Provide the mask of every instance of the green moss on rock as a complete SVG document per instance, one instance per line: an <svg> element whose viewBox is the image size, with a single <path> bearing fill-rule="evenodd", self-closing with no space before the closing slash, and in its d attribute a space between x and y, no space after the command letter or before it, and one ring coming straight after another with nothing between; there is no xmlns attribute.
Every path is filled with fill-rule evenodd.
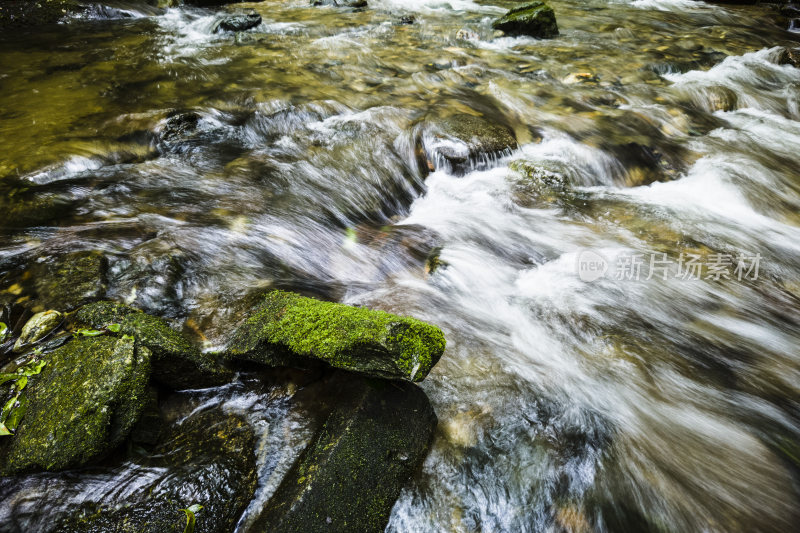
<svg viewBox="0 0 800 533"><path fill-rule="evenodd" d="M439 328L413 318L335 303L325 302L282 291L272 291L238 329L226 355L229 359L246 360L274 366L302 366L315 359L335 367L380 377L399 378L414 381L422 381L441 356L445 347L445 339Z"/></svg>
<svg viewBox="0 0 800 533"><path fill-rule="evenodd" d="M341 389L343 398L331 413L308 447L287 474L251 530L275 533L304 533L357 531L363 533L384 531L394 504L402 489L425 457L437 423L436 415L423 391L411 383L357 380L345 380Z"/></svg>
<svg viewBox="0 0 800 533"><path fill-rule="evenodd" d="M122 442L138 419L146 400L145 391L150 373L150 351L144 348L136 349L132 340L127 338L96 337L74 340L47 355L48 363L38 378L29 385L29 400L28 409L15 434L2 444L6 449L0 455L0 476L40 470L52 471L81 466L102 457Z"/></svg>
<svg viewBox="0 0 800 533"><path fill-rule="evenodd" d="M540 1L535 1L518 7L511 10L493 23L492 27L511 35L526 35L538 38L551 38L557 36L559 32L553 9L545 3Z"/></svg>
<svg viewBox="0 0 800 533"><path fill-rule="evenodd" d="M99 329L105 328L111 324L120 324L118 335L133 336L137 345L146 347L153 352L153 377L162 384L175 389L200 388L219 385L229 382L232 378L232 372L224 367L212 356L201 352L182 335L169 327L164 320L144 313L132 307L112 302L99 302L82 307L76 312L73 319L74 325Z"/></svg>

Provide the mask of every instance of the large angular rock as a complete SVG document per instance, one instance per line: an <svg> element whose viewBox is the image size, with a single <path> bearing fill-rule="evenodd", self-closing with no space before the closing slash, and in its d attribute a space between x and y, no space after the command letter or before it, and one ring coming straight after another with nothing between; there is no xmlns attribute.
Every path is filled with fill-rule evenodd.
<svg viewBox="0 0 800 533"><path fill-rule="evenodd" d="M440 329L411 317L403 317L380 311L321 301L282 291L271 291L237 330L226 354L226 358L255 362L273 366L307 366L315 360L322 361L334 367L379 377L398 378L413 381L421 381L440 358L445 346L445 339Z"/></svg>
<svg viewBox="0 0 800 533"><path fill-rule="evenodd" d="M23 394L27 395L28 408L14 435L3 439L0 446L0 476L39 470L54 471L81 466L103 457L125 439L140 416L146 400L146 388L150 373L150 351L145 348L136 348L132 338L97 337L74 340L45 356L47 363L39 376L32 377Z"/></svg>
<svg viewBox="0 0 800 533"><path fill-rule="evenodd" d="M510 35L526 35L538 38L552 38L559 34L556 18L552 8L542 1L535 1L518 7L511 10L492 24L493 28L500 30Z"/></svg>
<svg viewBox="0 0 800 533"><path fill-rule="evenodd" d="M99 302L82 307L73 316L74 325L98 329L106 328L112 324L119 324L120 328L116 334L132 336L138 346L145 346L153 353L153 378L166 386L175 389L201 388L220 385L229 382L232 378L233 374L210 355L201 352L179 333L169 327L164 320L144 313L132 307L112 302Z"/></svg>
<svg viewBox="0 0 800 533"><path fill-rule="evenodd" d="M195 533L228 533L234 530L240 516L252 498L257 484L255 451L256 441L253 431L241 417L225 414L220 407L190 415L186 420L168 429L163 440L156 446L152 455L135 460L131 466L131 478L138 481L134 490L112 490L108 493L95 492L96 501L85 503L82 509L63 520L57 531L64 533L99 533L104 532L131 533L182 533L187 521L180 509L199 503L204 508L196 514Z"/></svg>
<svg viewBox="0 0 800 533"><path fill-rule="evenodd" d="M439 120L432 121L423 128L421 143L430 168L458 175L461 175L471 170L481 170L491 167L497 158L511 153L517 146L516 138L512 129L505 125L492 122L484 118L468 114L458 114Z"/></svg>
<svg viewBox="0 0 800 533"><path fill-rule="evenodd" d="M290 470L248 533L267 531L274 533L358 532L365 533L384 531L394 504L404 486L425 457L437 423L436 415L423 391L411 383L356 379L347 381L342 391L342 398L296 463Z"/></svg>

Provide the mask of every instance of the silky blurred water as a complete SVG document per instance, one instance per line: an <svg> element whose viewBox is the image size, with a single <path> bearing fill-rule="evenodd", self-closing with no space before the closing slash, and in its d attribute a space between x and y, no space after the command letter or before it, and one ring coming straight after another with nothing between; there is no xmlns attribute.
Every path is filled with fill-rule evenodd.
<svg viewBox="0 0 800 533"><path fill-rule="evenodd" d="M445 330L448 350L423 385L441 421L430 456L394 508L388 532L652 531L791 531L798 520L800 342L800 186L796 148L800 139L800 69L777 63L790 38L765 7L720 7L686 0L552 1L562 34L553 40L495 36L490 22L515 3L460 0L373 0L365 11L309 6L304 0L268 1L228 8L257 10L264 19L258 27L236 35L212 32L223 11L185 7L161 10L122 6L133 19L106 11L45 30L0 37L0 272L10 284L31 265L78 249L102 250L109 260L108 297L124 300L202 334L207 349L220 348L251 295L270 286L424 318ZM459 112L512 126L521 145L492 168L456 177L418 165L416 126ZM237 385L201 393L201 400L246 414L261 432L261 486L250 511L269 495L275 450L299 443L281 440L268 427L304 427L265 391ZM130 465L113 475L71 487L72 502L129 483ZM196 112L197 128L175 139L167 135L174 112ZM582 281L578 266L588 252L606 262L605 276ZM544 169L557 186L541 187L523 168ZM685 274L689 257L705 267L699 279ZM710 276L709 264L724 265L728 278ZM426 259L439 252L435 271ZM734 270L745 259L750 273Z"/></svg>

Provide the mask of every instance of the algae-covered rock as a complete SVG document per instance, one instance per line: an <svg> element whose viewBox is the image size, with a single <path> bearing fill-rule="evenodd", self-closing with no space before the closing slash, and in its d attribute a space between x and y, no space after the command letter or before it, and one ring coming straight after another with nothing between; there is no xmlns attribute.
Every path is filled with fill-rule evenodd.
<svg viewBox="0 0 800 533"><path fill-rule="evenodd" d="M545 3L540 1L535 1L518 7L511 10L492 24L493 28L500 30L511 35L526 35L538 38L551 38L557 36L559 32L553 9Z"/></svg>
<svg viewBox="0 0 800 533"><path fill-rule="evenodd" d="M130 491L115 491L110 494L99 494L96 501L87 503L79 510L63 521L57 531L64 533L103 533L113 531L119 533L183 533L187 518L180 510L198 504L204 508L196 514L195 533L229 533L234 530L241 514L253 497L257 482L255 453L256 443L253 431L242 418L224 413L219 407L194 414L167 430L163 439L155 448L152 455L136 460L130 478L139 480L135 489Z"/></svg>
<svg viewBox="0 0 800 533"><path fill-rule="evenodd" d="M46 307L67 310L71 310L89 302L103 297L106 290L106 277L107 262L103 254L98 251L79 251L66 254L49 261L37 264L32 270L37 301Z"/></svg>
<svg viewBox="0 0 800 533"><path fill-rule="evenodd" d="M102 457L122 442L138 419L145 402L145 391L150 373L150 352L145 348L136 348L131 338L96 337L74 340L45 356L47 363L37 379L31 379L25 392L28 396L27 412L21 421L15 435L0 443L5 448L0 455L0 475L9 475L28 471L43 470L52 471L81 466Z"/></svg>
<svg viewBox="0 0 800 533"><path fill-rule="evenodd" d="M510 154L512 149L517 147L516 137L512 129L505 125L492 122L484 118L468 114L458 114L443 119L431 121L424 130L422 136L422 146L431 168L459 175L463 174L469 170L478 170L489 168L497 157Z"/></svg>
<svg viewBox="0 0 800 533"><path fill-rule="evenodd" d="M21 351L26 347L39 341L60 325L63 319L60 312L53 310L49 310L34 314L25 324L14 346L14 351Z"/></svg>
<svg viewBox="0 0 800 533"><path fill-rule="evenodd" d="M271 291L237 330L226 356L231 359L251 361L274 366L291 366L308 364L309 360L320 360L334 367L380 377L399 378L414 381L422 381L441 356L445 346L444 336L438 328L413 318L339 304L321 301L282 291Z"/></svg>
<svg viewBox="0 0 800 533"><path fill-rule="evenodd" d="M340 404L335 407L308 447L287 474L259 517L248 531L280 533L351 532L367 533L384 531L393 506L403 487L424 459L437 423L436 416L424 392L412 383L373 381L358 379L346 383Z"/></svg>
<svg viewBox="0 0 800 533"><path fill-rule="evenodd" d="M182 335L171 328L164 320L144 313L132 307L112 302L99 302L81 307L72 318L75 325L99 329L104 329L113 324L119 324L119 330L111 334L132 336L138 346L144 346L153 352L153 377L163 384L174 389L201 388L219 385L229 382L232 378L232 373L211 356L203 353Z"/></svg>

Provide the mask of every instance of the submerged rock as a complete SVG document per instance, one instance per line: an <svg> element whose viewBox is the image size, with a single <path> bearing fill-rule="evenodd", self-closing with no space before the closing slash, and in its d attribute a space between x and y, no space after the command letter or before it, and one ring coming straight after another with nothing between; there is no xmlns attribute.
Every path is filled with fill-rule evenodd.
<svg viewBox="0 0 800 533"><path fill-rule="evenodd" d="M182 335L171 328L164 320L144 313L132 307L112 302L98 302L83 307L76 312L73 318L74 325L100 329L108 328L110 324L119 324L119 332L111 332L120 335L130 335L135 339L137 346L144 346L153 353L153 378L172 389L202 388L219 385L229 382L232 378L232 373L211 356L201 352Z"/></svg>
<svg viewBox="0 0 800 533"><path fill-rule="evenodd" d="M103 254L97 251L79 251L66 254L46 263L37 264L32 270L37 301L46 307L67 310L71 310L91 301L102 298L106 290L106 279L107 261Z"/></svg>
<svg viewBox="0 0 800 533"><path fill-rule="evenodd" d="M343 397L295 464L289 471L261 514L249 530L254 533L264 531L275 533L358 532L364 533L384 531L394 504L404 486L424 459L437 424L437 418L424 392L412 383L358 380L343 383Z"/></svg>
<svg viewBox="0 0 800 533"><path fill-rule="evenodd" d="M251 13L231 15L223 18L214 26L213 32L216 33L223 31L232 32L246 31L257 26L262 23L262 18L260 14L253 12Z"/></svg>
<svg viewBox="0 0 800 533"><path fill-rule="evenodd" d="M41 372L23 392L27 397L27 412L22 419L14 436L0 443L0 476L38 470L54 471L81 466L103 457L125 439L138 419L146 401L146 388L150 372L150 351L142 347L136 348L132 338L97 337L74 340L45 356L47 363Z"/></svg>
<svg viewBox="0 0 800 533"><path fill-rule="evenodd" d="M518 7L511 10L492 24L493 28L504 32L510 35L526 35L538 38L551 38L557 36L559 32L553 9L545 3L540 1L536 1Z"/></svg>
<svg viewBox="0 0 800 533"><path fill-rule="evenodd" d="M322 361L334 367L379 377L398 378L421 382L440 358L445 346L445 339L439 328L410 317L403 317L380 311L353 307L341 304L321 301L282 291L271 291L237 330L226 355L230 359L249 361L275 366L301 366L313 364L314 360Z"/></svg>
<svg viewBox="0 0 800 533"><path fill-rule="evenodd" d="M191 415L179 424L172 426L151 456L138 460L135 469L142 472L134 478L143 480L134 491L121 491L125 496L120 501L119 494L109 495L98 501L84 505L83 509L64 521L57 531L64 533L96 533L113 531L120 533L182 533L186 524L186 518L181 510L195 504L203 505L203 509L196 514L195 533L228 533L234 530L240 516L252 498L257 484L255 451L256 445L253 431L242 418L225 414L222 409L216 408Z"/></svg>
<svg viewBox="0 0 800 533"><path fill-rule="evenodd" d="M425 128L422 135L422 147L431 167L437 170L441 169L460 176L472 168L478 170L488 168L495 158L509 154L518 145L513 130L507 126L491 122L483 118L467 114L458 114L432 123Z"/></svg>
<svg viewBox="0 0 800 533"><path fill-rule="evenodd" d="M63 319L60 312L52 310L34 314L25 324L14 346L14 351L21 351L26 347L37 342L42 339L57 327L59 326Z"/></svg>

